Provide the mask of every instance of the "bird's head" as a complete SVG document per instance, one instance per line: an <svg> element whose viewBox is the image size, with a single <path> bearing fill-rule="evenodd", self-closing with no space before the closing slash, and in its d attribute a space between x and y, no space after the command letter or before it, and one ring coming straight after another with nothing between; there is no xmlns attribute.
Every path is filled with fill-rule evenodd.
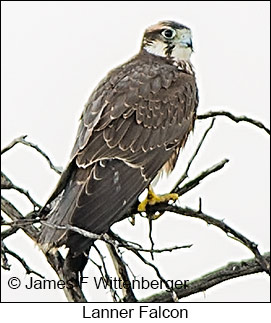
<svg viewBox="0 0 271 323"><path fill-rule="evenodd" d="M189 61L191 54L193 51L191 30L187 27L181 24L171 21L163 21L146 29L143 39L141 48L152 54L163 57L167 57L172 59L177 62L184 61Z"/></svg>

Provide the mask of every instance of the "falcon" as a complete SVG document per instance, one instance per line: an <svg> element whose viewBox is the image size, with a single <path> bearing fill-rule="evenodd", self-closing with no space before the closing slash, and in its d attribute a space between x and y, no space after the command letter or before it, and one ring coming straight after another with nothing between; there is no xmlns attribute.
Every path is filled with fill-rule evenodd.
<svg viewBox="0 0 271 323"><path fill-rule="evenodd" d="M63 173L53 193L43 209L43 216L47 224L42 225L39 242L44 250L49 251L64 245L69 249L64 266L67 272L75 273L76 279L87 263L87 254L94 241L70 230L57 228L57 226L71 225L97 234L106 233L112 225L125 217L138 201L138 197L146 188L150 188L147 199L138 205L138 211L146 210L147 205L178 198L176 194L163 196L156 196L150 186L153 180L163 171L169 173L174 167L180 150L185 144L194 124L198 102L198 94L194 72L190 59L193 50L190 28L172 21L163 21L146 29L139 53L127 62L111 71L98 85L91 95L81 116L79 128L68 166Z"/></svg>

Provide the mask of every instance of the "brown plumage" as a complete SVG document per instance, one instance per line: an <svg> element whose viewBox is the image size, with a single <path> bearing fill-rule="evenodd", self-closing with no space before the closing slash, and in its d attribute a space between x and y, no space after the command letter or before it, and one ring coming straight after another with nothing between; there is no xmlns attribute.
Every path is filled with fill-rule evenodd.
<svg viewBox="0 0 271 323"><path fill-rule="evenodd" d="M120 220L136 202L139 195L151 182L162 168L170 172L175 164L180 148L184 146L189 132L193 129L198 101L197 90L194 73L189 59L192 49L190 30L184 26L170 21L166 21L146 29L140 53L126 63L110 72L100 83L90 97L82 114L75 144L71 154L70 163L62 175L56 188L46 205L55 205L47 216L48 223L60 225L70 224L98 234L108 231L111 225ZM89 248L91 241L77 234L43 226L39 242L46 248L57 247L65 244L70 250L69 256L74 258ZM169 38L171 31L176 38Z"/></svg>

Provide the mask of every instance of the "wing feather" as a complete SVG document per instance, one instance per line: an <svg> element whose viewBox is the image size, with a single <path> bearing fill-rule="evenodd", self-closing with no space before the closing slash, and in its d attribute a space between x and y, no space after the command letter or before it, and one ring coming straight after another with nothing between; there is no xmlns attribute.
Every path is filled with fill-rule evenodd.
<svg viewBox="0 0 271 323"><path fill-rule="evenodd" d="M75 144L71 156L71 161L52 197L59 195L59 202L56 210L52 211L49 219L52 223L64 225L68 223L96 233L106 232L113 223L120 220L137 199L138 195L143 191L167 161L172 169L176 160L179 149L183 144L189 132L193 127L197 102L197 91L194 75L184 73L171 64L164 58L156 57L143 51L132 60L109 73L105 79L100 83L89 99L82 114ZM42 233L41 240L60 245L64 243L70 248L79 252L86 247L86 239L69 232L58 232L45 228Z"/></svg>

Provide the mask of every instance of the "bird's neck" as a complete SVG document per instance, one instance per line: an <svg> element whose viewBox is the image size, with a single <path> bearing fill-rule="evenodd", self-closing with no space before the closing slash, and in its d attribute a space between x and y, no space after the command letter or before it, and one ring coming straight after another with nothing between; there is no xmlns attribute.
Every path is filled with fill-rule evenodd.
<svg viewBox="0 0 271 323"><path fill-rule="evenodd" d="M190 60L183 60L177 61L173 60L173 65L174 65L180 70L188 74L194 75L194 72L192 62L191 64Z"/></svg>
<svg viewBox="0 0 271 323"><path fill-rule="evenodd" d="M184 72L185 73L189 74L194 75L193 66L190 60L190 57L186 57L185 59L176 59L176 57L171 56L167 56L157 55L157 53L153 53L149 51L145 48L143 48L139 54L142 58L142 56L147 58L148 59L152 57L154 57L163 61L165 61L172 65L177 67L178 69L179 70Z"/></svg>

